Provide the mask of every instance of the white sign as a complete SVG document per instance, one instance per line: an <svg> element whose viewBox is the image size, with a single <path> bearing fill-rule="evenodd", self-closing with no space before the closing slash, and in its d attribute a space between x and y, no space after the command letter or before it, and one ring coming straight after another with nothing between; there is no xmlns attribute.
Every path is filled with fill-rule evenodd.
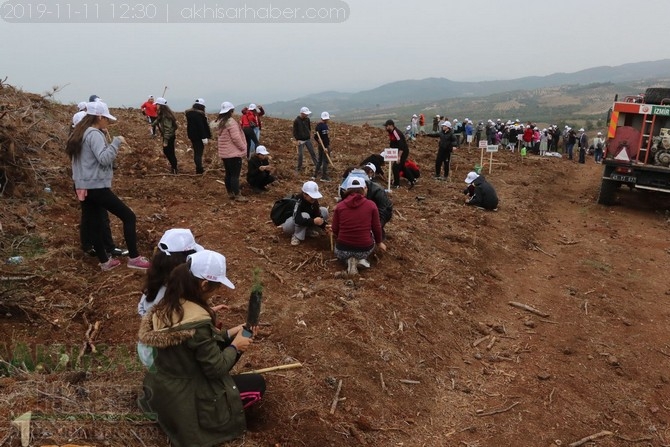
<svg viewBox="0 0 670 447"><path fill-rule="evenodd" d="M489 153L498 152L499 146L497 145L487 145L486 148L486 152Z"/></svg>
<svg viewBox="0 0 670 447"><path fill-rule="evenodd" d="M480 149L484 149L487 148L488 144L486 140L484 140L479 142L479 147Z"/></svg>
<svg viewBox="0 0 670 447"><path fill-rule="evenodd" d="M385 163L386 162L397 162L399 159L399 150L396 148L386 148L384 151L383 155Z"/></svg>

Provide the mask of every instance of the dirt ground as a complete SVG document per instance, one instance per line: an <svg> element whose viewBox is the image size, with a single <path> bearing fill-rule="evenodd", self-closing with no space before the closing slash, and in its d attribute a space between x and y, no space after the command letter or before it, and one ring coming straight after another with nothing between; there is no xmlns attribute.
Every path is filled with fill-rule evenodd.
<svg viewBox="0 0 670 447"><path fill-rule="evenodd" d="M191 228L200 244L227 255L230 279L238 286L213 300L231 307L220 316L230 326L244 321L254 266L262 268L265 287L261 333L236 368L237 372L299 362L303 368L267 373L268 390L263 402L248 415L248 433L230 446L547 446L670 446L670 342L667 337L669 229L667 197L622 190L614 207L596 205L601 167L590 159L583 165L563 159L528 157L502 152L496 155L492 173L484 172L502 199L497 213L463 206L463 178L479 160L479 150L457 149L452 162L452 182L431 179L437 140L423 137L411 145L411 156L422 168L422 178L415 188L392 191L396 212L387 227L389 250L372 260L372 268L351 279L343 275L344 266L334 259L327 236L295 246L270 223L269 211L274 200L297 190L306 178L293 174L296 156L290 121L265 118L262 136L281 178L268 193L248 194L249 203L230 202L221 183L223 173L212 142L206 149L206 174L196 177L182 122L177 145L181 174L174 177L138 110L112 110L120 119L111 131L129 139L118 158L113 188L136 212L140 251L149 256L162 233L173 226ZM5 87L0 90L5 113L0 122L4 174L11 180L0 199L0 255L24 255L22 264L0 266L0 446L21 446L19 433L9 422L32 410L31 445L162 446L169 444L159 427L141 415L134 403L144 374L134 351L139 320L136 309L144 274L122 267L102 274L95 259L81 253L78 241L79 207L73 193L68 161L63 151L71 109ZM333 158L338 173L389 144L383 128L348 126L332 122ZM321 183L325 204L334 208L337 183ZM111 218L116 241L123 246L118 218ZM511 306L511 301L533 307L537 313ZM83 349L89 335L98 352ZM577 443L589 435L597 435L591 443ZM7 162L12 140L14 156ZM339 399L332 405L341 380Z"/></svg>

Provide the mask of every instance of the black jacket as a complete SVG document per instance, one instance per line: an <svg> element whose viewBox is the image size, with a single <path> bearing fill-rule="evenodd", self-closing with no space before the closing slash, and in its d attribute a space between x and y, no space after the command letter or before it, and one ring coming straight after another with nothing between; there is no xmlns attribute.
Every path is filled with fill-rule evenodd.
<svg viewBox="0 0 670 447"><path fill-rule="evenodd" d="M495 190L492 185L488 183L484 176L480 175L473 181L472 185L474 185L474 193L467 203L469 205L477 206L489 210L496 209L499 201Z"/></svg>
<svg viewBox="0 0 670 447"><path fill-rule="evenodd" d="M457 146L458 144L456 137L451 129L446 132L442 131L438 133L432 133L427 135L430 137L439 138L438 147L439 150L446 150L447 154L451 154L453 148Z"/></svg>
<svg viewBox="0 0 670 447"><path fill-rule="evenodd" d="M366 198L373 201L377 206L382 224L382 225L391 220L393 213L393 204L384 188L376 183L371 181L366 181L368 190L367 193Z"/></svg>
<svg viewBox="0 0 670 447"><path fill-rule="evenodd" d="M204 111L197 108L190 108L185 113L187 124L187 135L190 140L199 140L212 138L211 131Z"/></svg>
<svg viewBox="0 0 670 447"><path fill-rule="evenodd" d="M297 116L293 123L293 137L299 141L303 141L310 140L311 136L311 123L309 117L302 118L301 116Z"/></svg>

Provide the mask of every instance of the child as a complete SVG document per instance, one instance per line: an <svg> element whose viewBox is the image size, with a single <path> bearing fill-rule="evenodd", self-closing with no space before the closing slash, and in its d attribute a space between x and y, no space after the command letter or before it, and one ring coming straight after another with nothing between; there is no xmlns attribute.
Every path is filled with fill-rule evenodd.
<svg viewBox="0 0 670 447"><path fill-rule="evenodd" d="M319 170L322 170L322 175L321 180L328 183L330 180L327 171L329 160L330 149L329 130L328 123L330 118L328 112L324 111L321 115L321 122L316 127L316 132L314 136L317 143L318 153L318 158L314 174L314 179L318 178Z"/></svg>
<svg viewBox="0 0 670 447"><path fill-rule="evenodd" d="M169 107L165 98L160 97L156 99L155 103L157 107L157 117L155 123L162 136L162 144L163 152L170 164L172 174L177 174L178 172L177 161L175 151L176 132L178 125L176 118L174 114Z"/></svg>
<svg viewBox="0 0 670 447"><path fill-rule="evenodd" d="M267 191L267 186L276 180L272 173L273 169L270 165L269 160L269 153L264 145L258 145L255 150L255 154L248 160L247 181L255 192L260 192Z"/></svg>
<svg viewBox="0 0 670 447"><path fill-rule="evenodd" d="M314 237L320 235L318 228L326 229L325 228L328 217L328 209L319 205L318 199L323 197L318 188L318 184L313 181L308 181L303 184L302 191L297 203L292 217L290 217L280 226L286 234L292 234L291 245L296 246L306 238L308 228L310 230L309 235Z"/></svg>

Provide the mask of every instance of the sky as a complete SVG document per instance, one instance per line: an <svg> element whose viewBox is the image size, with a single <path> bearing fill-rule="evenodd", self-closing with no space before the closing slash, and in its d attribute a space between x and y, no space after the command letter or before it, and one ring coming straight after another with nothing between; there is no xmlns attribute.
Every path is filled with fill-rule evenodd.
<svg viewBox="0 0 670 447"><path fill-rule="evenodd" d="M71 0L62 3L52 0L0 0L0 79L27 92L43 93L59 87L55 100L74 104L95 93L112 107L139 107L149 95L164 95L174 110L182 110L200 96L207 101L208 111L215 112L222 102L267 104L325 91L357 92L399 80L441 77L456 81L502 80L595 68L670 58L664 18L670 16L670 0L535 0L406 1L394 0L204 0L197 1L147 0L120 3L109 0ZM143 15L154 20L148 24L132 17ZM651 17L659 17L659 24L649 23ZM310 22L306 15L323 17Z"/></svg>

